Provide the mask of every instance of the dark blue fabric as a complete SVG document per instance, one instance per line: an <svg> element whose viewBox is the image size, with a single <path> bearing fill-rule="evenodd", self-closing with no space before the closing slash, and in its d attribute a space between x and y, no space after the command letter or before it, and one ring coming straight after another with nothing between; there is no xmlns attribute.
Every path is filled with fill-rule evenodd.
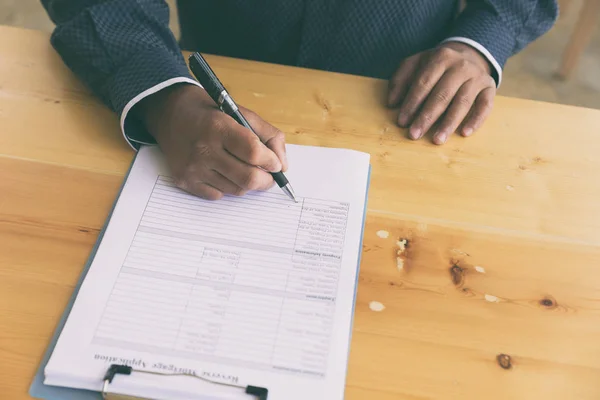
<svg viewBox="0 0 600 400"><path fill-rule="evenodd" d="M457 1L450 0L178 0L178 8L182 37L179 45L169 29L169 8L163 0L41 0L50 17L57 25L52 37L52 43L67 65L85 83L118 115L130 100L143 91L169 78L190 76L179 46L187 50L388 79L404 58L437 45L440 41L452 36L466 37L483 45L503 68L507 59L547 31L557 19L558 7L555 0L469 0L465 9L457 18Z"/></svg>

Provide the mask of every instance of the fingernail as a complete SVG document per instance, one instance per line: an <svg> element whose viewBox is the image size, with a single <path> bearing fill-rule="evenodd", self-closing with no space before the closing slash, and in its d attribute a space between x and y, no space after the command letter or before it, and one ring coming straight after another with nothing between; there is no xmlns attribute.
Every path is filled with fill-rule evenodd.
<svg viewBox="0 0 600 400"><path fill-rule="evenodd" d="M411 138L415 140L420 138L422 133L421 129L419 128L411 128L410 130L410 134Z"/></svg>
<svg viewBox="0 0 600 400"><path fill-rule="evenodd" d="M463 130L463 135L468 137L469 136L473 133L473 129L470 127L468 127Z"/></svg>
<svg viewBox="0 0 600 400"><path fill-rule="evenodd" d="M408 122L408 117L406 115L401 114L398 118L398 124L402 127L406 127L406 126Z"/></svg>
<svg viewBox="0 0 600 400"><path fill-rule="evenodd" d="M437 144L444 144L446 141L448 137L448 133L446 132L440 132L435 136Z"/></svg>

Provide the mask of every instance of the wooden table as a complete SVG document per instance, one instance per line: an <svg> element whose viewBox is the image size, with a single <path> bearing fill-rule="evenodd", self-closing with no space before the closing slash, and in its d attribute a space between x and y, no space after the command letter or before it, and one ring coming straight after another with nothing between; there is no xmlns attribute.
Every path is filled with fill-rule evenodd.
<svg viewBox="0 0 600 400"><path fill-rule="evenodd" d="M353 148L371 153L373 169L347 385L347 399L600 399L600 111L498 97L493 114L479 133L470 139L454 137L441 148L424 141L406 140L406 132L394 126L394 112L382 106L386 83L369 79L220 58L208 58L230 89L234 97L286 132L289 143ZM99 103L62 64L45 34L11 28L0 28L0 397L12 400L27 399L31 381L134 154L121 137L117 117ZM407 239L410 243L397 268L397 239ZM383 311L372 311L371 301L384 305Z"/></svg>

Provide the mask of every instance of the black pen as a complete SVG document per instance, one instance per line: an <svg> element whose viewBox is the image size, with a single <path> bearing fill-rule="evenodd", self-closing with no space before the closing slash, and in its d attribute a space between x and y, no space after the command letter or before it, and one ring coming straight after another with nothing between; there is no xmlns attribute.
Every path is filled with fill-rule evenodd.
<svg viewBox="0 0 600 400"><path fill-rule="evenodd" d="M194 52L189 58L190 69L196 78L219 107L224 112L236 120L239 124L256 133L239 110L239 108L225 89L204 58L198 52ZM290 184L282 171L271 174L278 185L291 199L297 202L294 192Z"/></svg>

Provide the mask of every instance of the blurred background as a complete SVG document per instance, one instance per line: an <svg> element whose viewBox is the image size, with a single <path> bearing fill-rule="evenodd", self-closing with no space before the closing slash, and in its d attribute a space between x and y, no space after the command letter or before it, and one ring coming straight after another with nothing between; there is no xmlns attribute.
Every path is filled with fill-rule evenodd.
<svg viewBox="0 0 600 400"><path fill-rule="evenodd" d="M600 0L560 0L561 14L558 21L551 31L509 60L504 70L503 81L499 90L500 95L516 97L600 109ZM39 0L0 0L0 24L22 27L52 32L53 26ZM176 12L171 12L171 26L176 35L179 33ZM174 0L167 0L173 9Z"/></svg>

